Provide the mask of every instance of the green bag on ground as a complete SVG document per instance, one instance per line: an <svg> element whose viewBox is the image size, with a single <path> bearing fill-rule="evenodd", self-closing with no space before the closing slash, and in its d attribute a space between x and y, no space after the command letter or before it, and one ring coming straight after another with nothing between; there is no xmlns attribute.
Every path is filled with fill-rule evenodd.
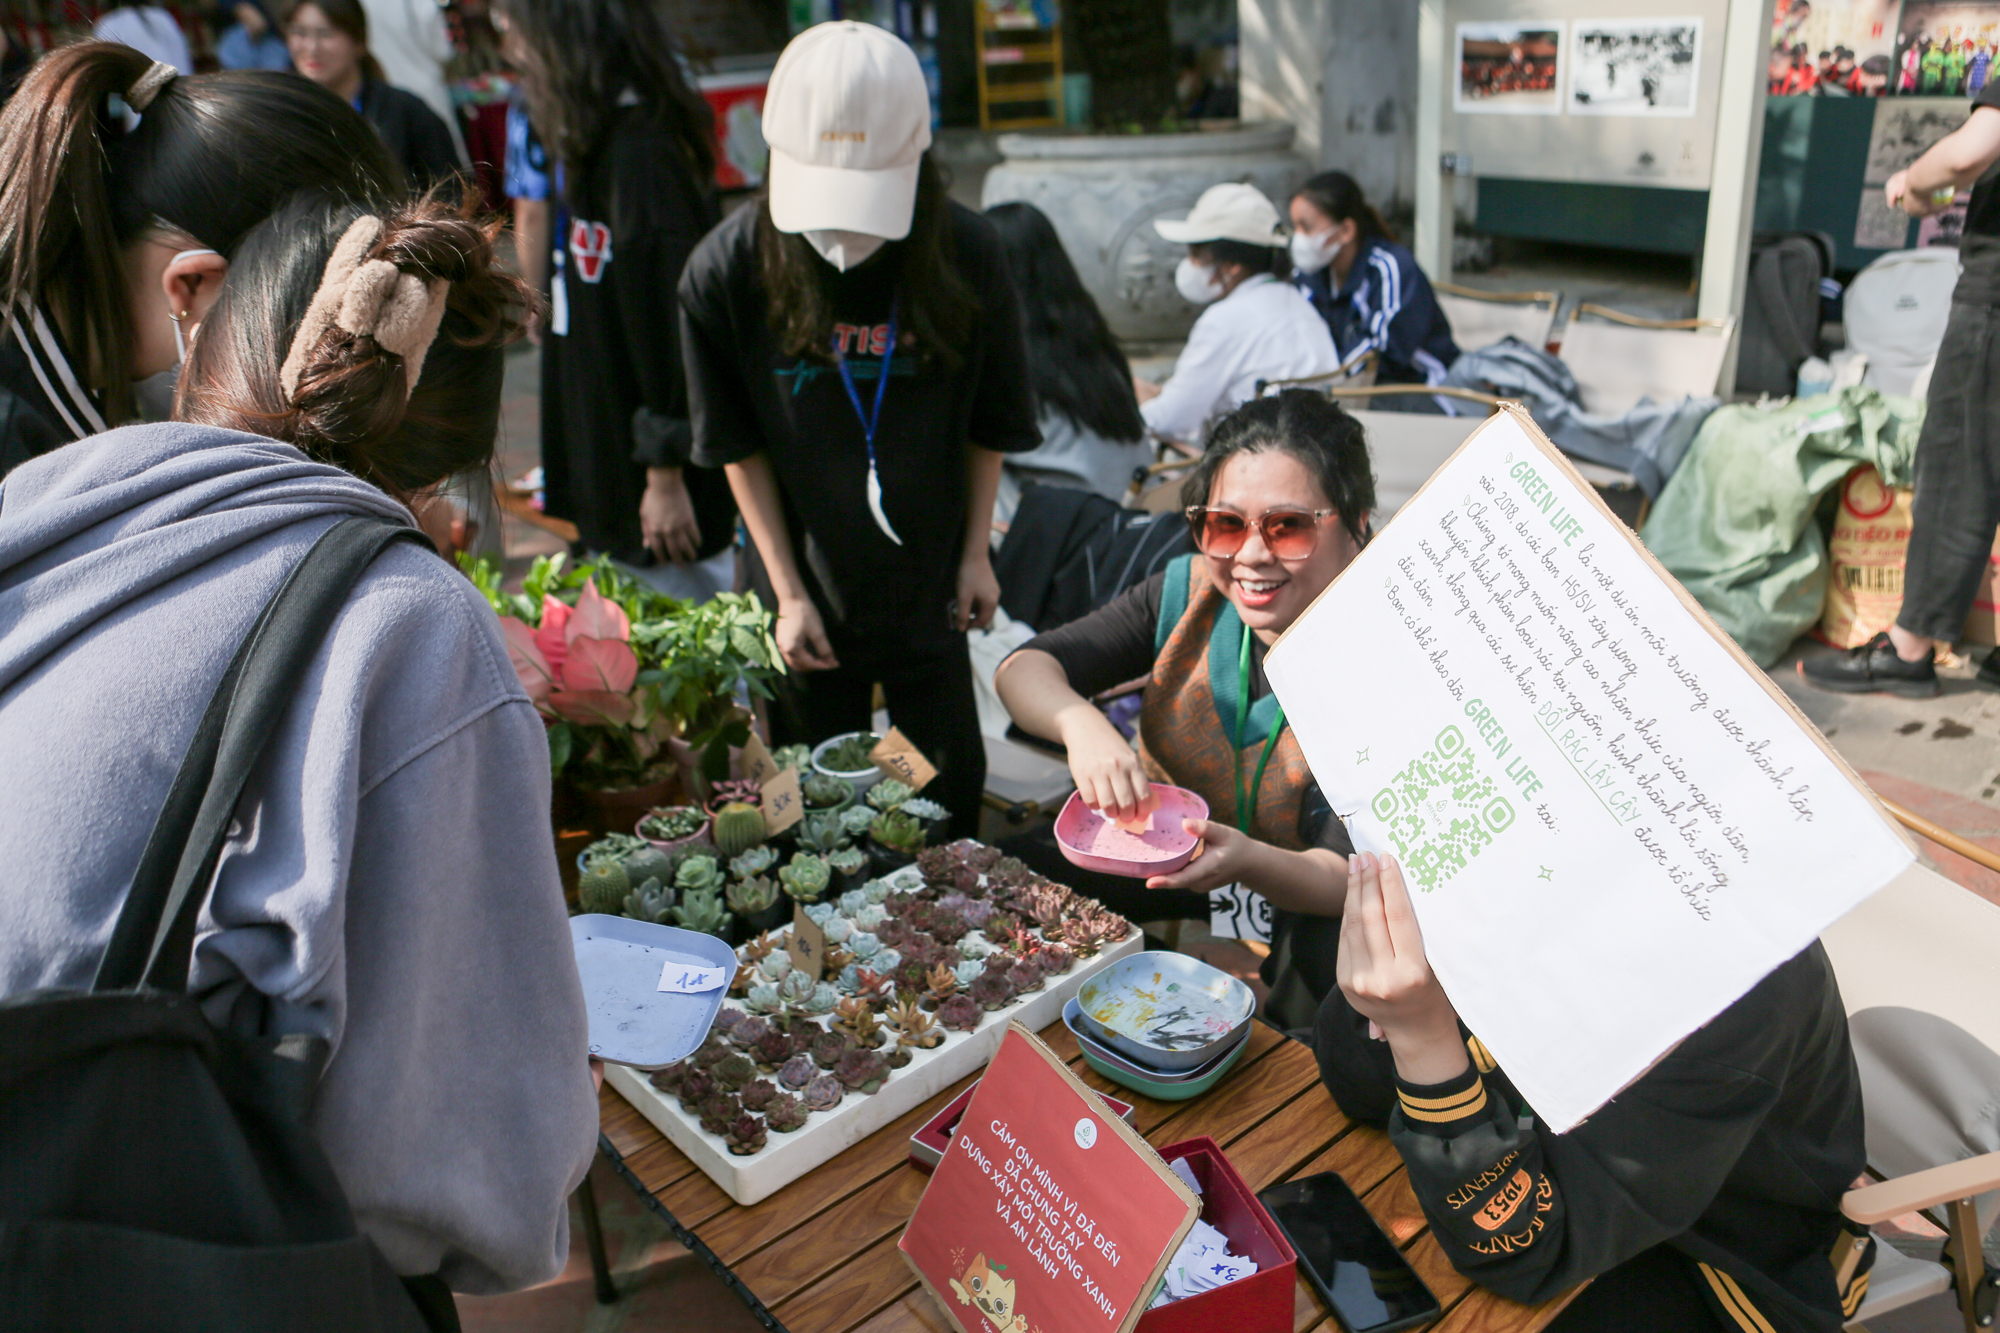
<svg viewBox="0 0 2000 1333"><path fill-rule="evenodd" d="M1857 464L1872 463L1890 485L1909 485L1925 405L1916 399L1883 395L1872 388L1856 387L1770 407L1728 406L1711 413L1654 505L1640 535L1647 546L1759 666L1770 667L1821 614L1828 571L1826 544L1813 517L1818 501Z"/></svg>

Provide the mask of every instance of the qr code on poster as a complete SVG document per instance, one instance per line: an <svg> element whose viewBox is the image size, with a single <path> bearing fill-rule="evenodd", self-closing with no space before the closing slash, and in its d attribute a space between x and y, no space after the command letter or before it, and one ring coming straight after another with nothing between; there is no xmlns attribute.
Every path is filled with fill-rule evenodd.
<svg viewBox="0 0 2000 1333"><path fill-rule="evenodd" d="M1510 803L1497 793L1493 779L1481 772L1462 732L1454 725L1439 732L1432 747L1410 761L1371 801L1371 812L1385 825L1408 881L1428 892L1449 881L1516 819Z"/></svg>

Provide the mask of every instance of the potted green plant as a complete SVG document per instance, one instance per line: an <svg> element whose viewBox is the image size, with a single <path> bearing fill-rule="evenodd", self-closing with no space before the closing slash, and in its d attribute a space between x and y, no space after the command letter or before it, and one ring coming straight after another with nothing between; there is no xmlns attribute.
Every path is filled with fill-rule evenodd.
<svg viewBox="0 0 2000 1333"><path fill-rule="evenodd" d="M871 731L860 731L835 736L823 742L812 751L813 768L816 772L839 778L847 783L853 796L858 798L883 778L870 755L882 738Z"/></svg>
<svg viewBox="0 0 2000 1333"><path fill-rule="evenodd" d="M854 801L856 792L847 780L838 775L817 771L803 778L801 785L802 798L808 811L819 812L840 811Z"/></svg>
<svg viewBox="0 0 2000 1333"><path fill-rule="evenodd" d="M679 848L699 843L712 845L709 835L711 820L699 807L688 805L654 807L637 822L636 833L661 851L670 854Z"/></svg>
<svg viewBox="0 0 2000 1333"><path fill-rule="evenodd" d="M725 893L726 903L739 922L740 929L735 932L739 944L782 926L792 910L792 903L782 892L778 884L766 876L758 875L731 883Z"/></svg>
<svg viewBox="0 0 2000 1333"><path fill-rule="evenodd" d="M869 840L869 855L878 875L884 875L912 863L925 846L925 832L920 820L901 810L890 810L877 815L870 825Z"/></svg>

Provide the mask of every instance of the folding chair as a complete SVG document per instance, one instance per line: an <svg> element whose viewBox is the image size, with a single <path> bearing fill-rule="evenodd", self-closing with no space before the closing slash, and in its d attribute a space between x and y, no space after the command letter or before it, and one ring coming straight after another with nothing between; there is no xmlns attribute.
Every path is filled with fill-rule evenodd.
<svg viewBox="0 0 2000 1333"><path fill-rule="evenodd" d="M1454 342L1464 351L1486 347L1510 336L1539 349L1548 345L1563 298L1562 292L1503 292L1487 291L1436 281L1431 284L1438 303L1449 321Z"/></svg>
<svg viewBox="0 0 2000 1333"><path fill-rule="evenodd" d="M1842 1209L1850 1219L1870 1227L1911 1212L1922 1212L1948 1234L1941 1263L1911 1258L1877 1237L1876 1258L1848 1328L1936 1293L1953 1290L1967 1333L1992 1326L2000 1276L1986 1271L1980 1245L2000 1210L2000 1004L1995 1003L1994 965L2000 954L2000 908L1919 864L1831 927L1821 936L1837 974L1853 1035L1866 1112L1869 1172L1880 1181L1847 1193ZM1975 847L1980 859L2000 867L1992 854ZM1893 810L1921 830L1923 822Z"/></svg>
<svg viewBox="0 0 2000 1333"><path fill-rule="evenodd" d="M1587 302L1578 307L1562 339L1560 354L1577 381L1585 410L1597 415L1620 415L1645 398L1666 402L1687 395L1714 395L1734 329L1734 319L1651 320Z"/></svg>

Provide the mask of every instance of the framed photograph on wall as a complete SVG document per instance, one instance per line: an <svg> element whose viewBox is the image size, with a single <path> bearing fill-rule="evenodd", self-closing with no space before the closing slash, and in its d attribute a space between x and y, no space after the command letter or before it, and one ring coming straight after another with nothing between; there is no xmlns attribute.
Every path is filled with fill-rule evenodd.
<svg viewBox="0 0 2000 1333"><path fill-rule="evenodd" d="M1681 18L1576 20L1572 25L1566 109L1572 114L1603 116L1692 117L1696 112L1702 21L1698 16Z"/></svg>
<svg viewBox="0 0 2000 1333"><path fill-rule="evenodd" d="M1562 109L1561 75L1565 25L1560 21L1517 21L1460 23L1455 30L1458 77L1454 92L1454 109L1463 114L1559 115Z"/></svg>
<svg viewBox="0 0 2000 1333"><path fill-rule="evenodd" d="M1890 84L1893 96L1969 98L1977 95L2000 71L1993 68L2000 55L2000 0L1906 0L1897 29Z"/></svg>

